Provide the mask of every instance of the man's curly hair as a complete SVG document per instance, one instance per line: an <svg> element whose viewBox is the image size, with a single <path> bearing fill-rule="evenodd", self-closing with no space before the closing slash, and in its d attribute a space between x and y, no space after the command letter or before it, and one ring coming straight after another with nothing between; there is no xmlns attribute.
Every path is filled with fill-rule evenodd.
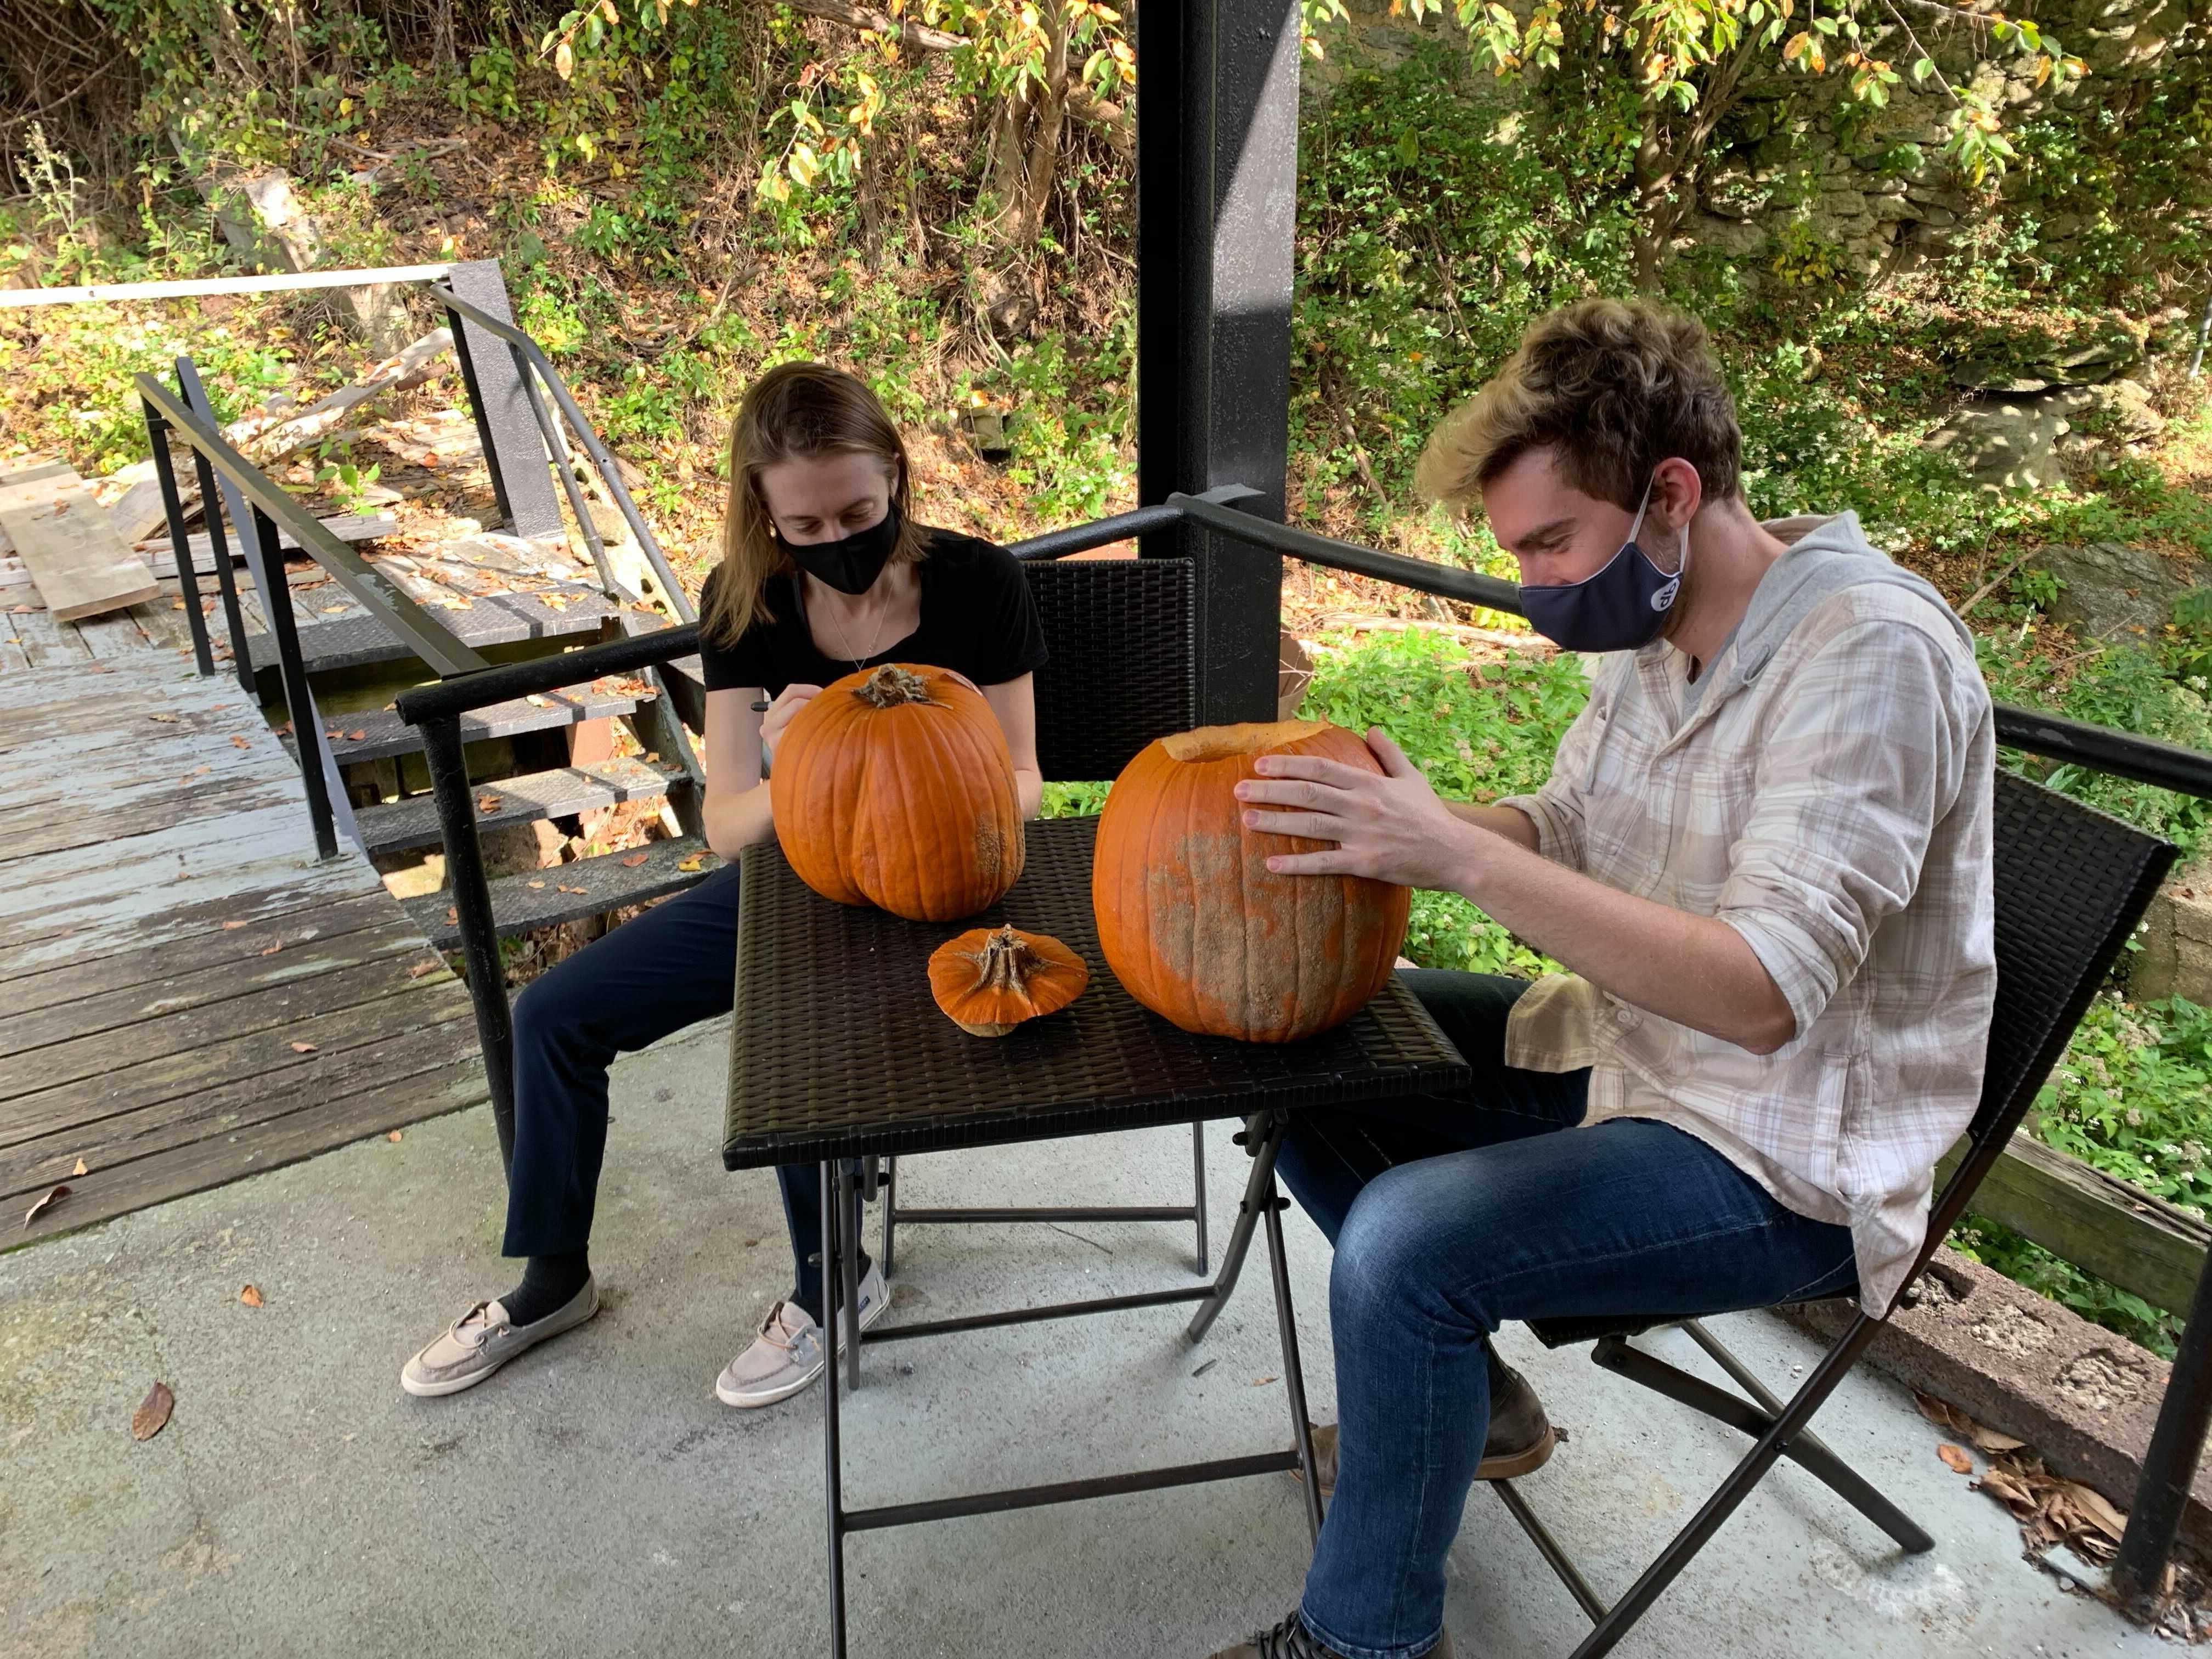
<svg viewBox="0 0 2212 1659"><path fill-rule="evenodd" d="M1678 456L1697 467L1707 501L1729 499L1740 493L1741 437L1732 399L1704 325L1695 318L1648 301L1595 297L1553 311L1531 325L1512 357L1474 399L1444 420L1431 437L1417 469L1417 486L1429 497L1461 509L1528 450L1553 447L1563 480L1583 493L1633 511L1659 462Z"/></svg>

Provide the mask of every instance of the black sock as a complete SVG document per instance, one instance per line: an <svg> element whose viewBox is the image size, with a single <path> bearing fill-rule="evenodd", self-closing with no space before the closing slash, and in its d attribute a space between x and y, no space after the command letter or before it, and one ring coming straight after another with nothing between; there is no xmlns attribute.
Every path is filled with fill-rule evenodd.
<svg viewBox="0 0 2212 1659"><path fill-rule="evenodd" d="M586 1250L574 1253L528 1257L520 1285L500 1300L513 1326L532 1324L562 1308L580 1291L590 1274Z"/></svg>
<svg viewBox="0 0 2212 1659"><path fill-rule="evenodd" d="M805 1273L789 1299L793 1305L819 1325L822 1298L820 1292L820 1267L819 1258L807 1262ZM863 1251L858 1260L858 1278L865 1279L872 1265L872 1259ZM843 1300L841 1288L837 1299L841 1308Z"/></svg>

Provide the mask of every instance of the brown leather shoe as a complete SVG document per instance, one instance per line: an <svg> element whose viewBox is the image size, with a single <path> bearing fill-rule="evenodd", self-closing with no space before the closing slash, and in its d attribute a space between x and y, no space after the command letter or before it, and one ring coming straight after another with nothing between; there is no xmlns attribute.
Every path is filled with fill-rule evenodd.
<svg viewBox="0 0 2212 1659"><path fill-rule="evenodd" d="M1537 1394L1522 1375L1492 1358L1491 1378L1492 1409L1484 1455L1475 1478L1484 1480L1511 1480L1530 1474L1549 1460L1557 1441ZM1324 1498L1334 1496L1338 1466L1338 1430L1334 1425L1313 1430L1315 1460L1320 1490Z"/></svg>

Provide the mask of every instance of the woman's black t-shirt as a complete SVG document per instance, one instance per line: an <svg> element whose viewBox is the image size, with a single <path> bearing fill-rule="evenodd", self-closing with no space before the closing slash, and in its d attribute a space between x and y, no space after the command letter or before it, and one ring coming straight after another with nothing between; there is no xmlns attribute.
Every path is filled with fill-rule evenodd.
<svg viewBox="0 0 2212 1659"><path fill-rule="evenodd" d="M915 567L921 584L920 623L913 632L861 661L865 668L891 661L916 662L957 671L981 687L1011 681L1042 666L1048 653L1036 606L1020 565L1008 552L988 542L940 529L924 527L929 554ZM804 616L798 576L771 578L766 594L775 618L755 623L732 647L702 640L700 653L707 690L761 687L771 699L792 684L825 685L854 671L854 661L825 656L816 645ZM708 577L701 609L708 614L720 567Z"/></svg>

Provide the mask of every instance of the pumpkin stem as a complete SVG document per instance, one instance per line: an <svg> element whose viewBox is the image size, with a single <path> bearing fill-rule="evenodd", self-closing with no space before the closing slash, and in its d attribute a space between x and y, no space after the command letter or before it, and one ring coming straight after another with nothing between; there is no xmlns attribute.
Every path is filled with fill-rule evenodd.
<svg viewBox="0 0 2212 1659"><path fill-rule="evenodd" d="M981 951L970 958L976 965L977 977L976 990L1020 991L1041 963L1038 956L1012 926L1005 926L993 933L984 943Z"/></svg>
<svg viewBox="0 0 2212 1659"><path fill-rule="evenodd" d="M879 709L905 704L933 702L927 681L908 670L893 664L884 664L873 670L863 684L854 690L853 696Z"/></svg>

